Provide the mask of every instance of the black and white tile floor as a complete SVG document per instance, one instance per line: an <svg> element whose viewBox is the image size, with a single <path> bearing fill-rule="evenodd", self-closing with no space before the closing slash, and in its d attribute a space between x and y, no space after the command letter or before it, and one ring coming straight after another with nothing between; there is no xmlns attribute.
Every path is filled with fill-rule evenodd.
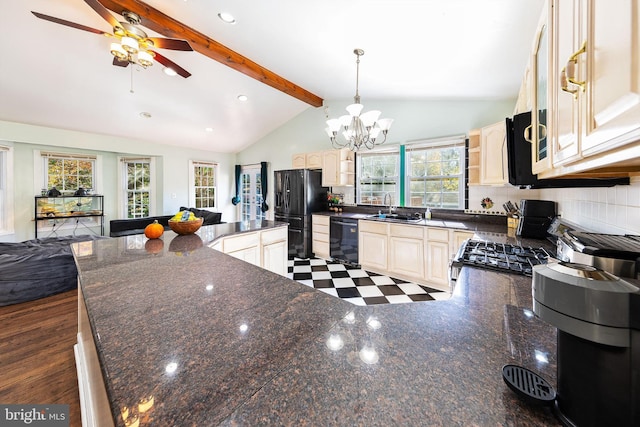
<svg viewBox="0 0 640 427"><path fill-rule="evenodd" d="M394 304L449 299L452 295L447 292L422 285L363 270L363 269L317 258L305 259L294 258L288 261L288 277L300 283L317 289L333 296L339 297L356 305Z"/></svg>

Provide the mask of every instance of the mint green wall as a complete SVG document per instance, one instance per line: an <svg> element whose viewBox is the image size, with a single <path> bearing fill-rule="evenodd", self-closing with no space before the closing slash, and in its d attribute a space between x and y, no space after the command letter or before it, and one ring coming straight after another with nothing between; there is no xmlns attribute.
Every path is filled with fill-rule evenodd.
<svg viewBox="0 0 640 427"><path fill-rule="evenodd" d="M381 118L388 117L394 119L386 144L400 144L422 139L465 134L470 130L498 122L513 114L516 99L496 100L477 100L379 101L363 99L364 111L375 109L382 110ZM246 149L238 153L237 159L240 164L251 164L263 161L269 162L270 176L272 171L291 168L291 158L293 154L332 149L331 144L324 130L326 118L324 108L309 108L287 123L277 129ZM329 117L333 118L347 113L344 109L353 100L340 100L338 101L325 101L325 105L329 106ZM273 183L269 182L268 204L273 205Z"/></svg>
<svg viewBox="0 0 640 427"><path fill-rule="evenodd" d="M20 241L34 238L33 214L35 189L40 187L34 184L34 170L33 150L91 153L103 155L102 193L105 197L106 231L108 235L108 221L118 217L116 204L117 196L117 175L119 171L116 157L124 155L140 155L156 157L157 197L155 203L155 210L157 215L174 213L179 207L188 205L188 160L210 161L219 163L218 180L218 202L223 221L234 222L236 217L236 209L230 202L233 183L233 171L235 163L235 154L211 152L157 144L123 138L8 122L0 121L0 141L14 147L14 189L15 235L0 236L0 241Z"/></svg>

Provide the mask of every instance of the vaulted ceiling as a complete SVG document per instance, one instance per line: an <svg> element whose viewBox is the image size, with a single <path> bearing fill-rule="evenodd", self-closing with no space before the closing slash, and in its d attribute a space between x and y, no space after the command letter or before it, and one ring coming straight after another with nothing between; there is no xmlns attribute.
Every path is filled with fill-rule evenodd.
<svg viewBox="0 0 640 427"><path fill-rule="evenodd" d="M528 58L543 0L220 0L99 0L120 21L126 20L119 14L126 9L140 14L147 35L187 39L194 49L193 53L155 48L158 53L192 73L189 78L168 77L159 63L145 70L138 66L114 67L109 49L110 38L35 18L33 11L111 33L111 25L82 0L33 0L2 2L0 11L5 20L0 46L0 120L96 133L220 152L238 152L308 108L317 108L325 100L350 100L355 92L355 47L366 50L360 64L360 94L366 107L373 108L372 100L475 99L502 99L516 96ZM233 13L237 23L225 24L217 15L221 12ZM242 94L249 98L243 103L236 98Z"/></svg>

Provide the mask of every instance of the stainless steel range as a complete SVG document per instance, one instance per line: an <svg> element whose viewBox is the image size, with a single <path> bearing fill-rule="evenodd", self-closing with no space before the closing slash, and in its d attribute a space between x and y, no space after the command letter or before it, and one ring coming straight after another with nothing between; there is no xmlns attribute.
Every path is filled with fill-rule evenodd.
<svg viewBox="0 0 640 427"><path fill-rule="evenodd" d="M451 280L456 280L461 269L464 265L510 273L532 276L533 266L546 263L551 256L544 248L538 248L502 243L475 240L469 239L464 242L451 262L449 272Z"/></svg>

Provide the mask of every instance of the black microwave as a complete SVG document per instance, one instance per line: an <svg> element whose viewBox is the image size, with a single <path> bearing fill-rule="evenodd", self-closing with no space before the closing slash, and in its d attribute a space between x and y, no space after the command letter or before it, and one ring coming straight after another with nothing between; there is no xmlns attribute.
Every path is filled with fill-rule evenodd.
<svg viewBox="0 0 640 427"><path fill-rule="evenodd" d="M508 174L508 180L510 184L521 188L562 188L585 187L611 187L617 185L629 185L630 181L629 177L619 178L574 178L538 179L537 175L532 173L532 144L525 139L525 129L531 125L531 112L525 112L513 116L513 118L506 118L506 139ZM547 114L545 109L541 114Z"/></svg>

